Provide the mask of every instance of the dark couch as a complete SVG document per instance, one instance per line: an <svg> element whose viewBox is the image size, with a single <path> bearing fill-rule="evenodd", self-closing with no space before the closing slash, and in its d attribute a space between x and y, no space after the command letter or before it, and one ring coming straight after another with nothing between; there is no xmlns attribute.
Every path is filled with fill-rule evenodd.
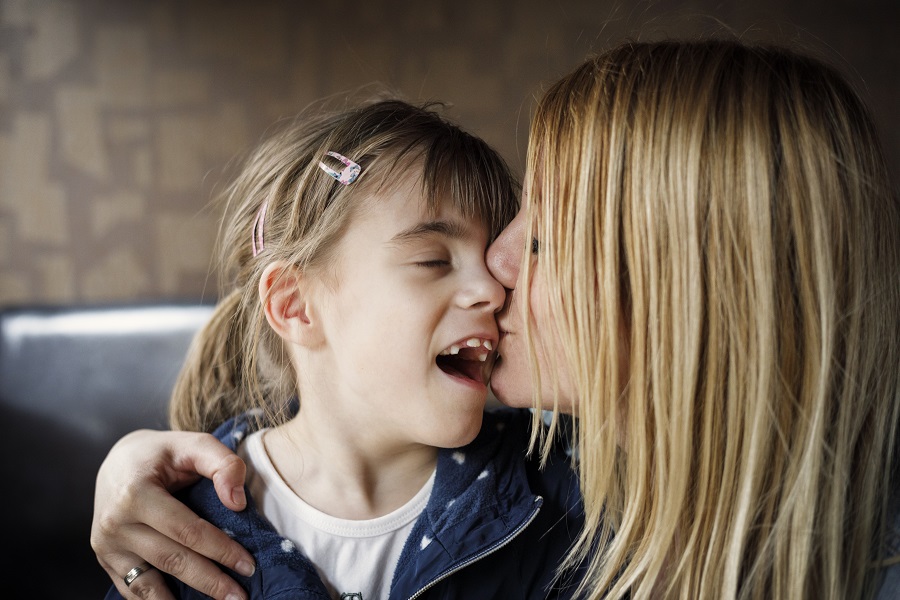
<svg viewBox="0 0 900 600"><path fill-rule="evenodd" d="M2 598L102 598L111 581L96 561L89 539L96 471L110 448L123 434L138 428L165 428L167 399L193 334L210 317L212 306L198 302L87 307L8 308L0 310L0 413L5 431L2 439L2 510L6 551L0 593Z"/></svg>

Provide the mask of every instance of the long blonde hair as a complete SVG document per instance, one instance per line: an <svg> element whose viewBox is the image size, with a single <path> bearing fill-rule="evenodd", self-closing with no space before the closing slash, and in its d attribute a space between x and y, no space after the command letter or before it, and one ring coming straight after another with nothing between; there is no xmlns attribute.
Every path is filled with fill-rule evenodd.
<svg viewBox="0 0 900 600"><path fill-rule="evenodd" d="M297 393L296 378L280 339L267 324L257 290L262 272L272 261L284 261L306 271L328 268L334 247L350 219L376 192L397 182L397 169L416 168L422 169L422 190L429 209L436 212L447 202L467 218L477 218L487 225L492 240L514 215L518 204L516 185L504 160L482 140L467 133L438 114L434 104L415 106L393 98L369 102L337 112L323 111L301 116L273 135L251 154L238 177L223 193L225 208L218 247L223 291L210 322L196 336L176 384L169 406L170 425L177 429L210 431L227 419L254 408L270 422L284 420L291 398ZM363 170L356 182L346 186L329 177L318 166L330 150L359 162ZM263 250L254 256L254 236L262 237Z"/></svg>
<svg viewBox="0 0 900 600"><path fill-rule="evenodd" d="M526 189L527 232L541 242L536 264L523 263L526 282L537 269L546 269L547 293L576 392L578 471L585 501L586 529L569 558L572 563L588 558L588 575L581 589L589 598L868 598L874 596L895 459L900 399L900 216L871 118L856 93L832 67L790 51L723 40L626 44L592 59L552 86L541 100L532 123Z"/></svg>

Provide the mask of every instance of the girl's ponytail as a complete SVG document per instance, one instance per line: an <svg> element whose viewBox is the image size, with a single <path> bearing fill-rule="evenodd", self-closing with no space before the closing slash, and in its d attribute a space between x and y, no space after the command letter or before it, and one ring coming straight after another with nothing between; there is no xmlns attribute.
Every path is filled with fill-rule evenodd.
<svg viewBox="0 0 900 600"><path fill-rule="evenodd" d="M242 385L244 366L243 354L248 326L245 322L241 290L234 290L217 304L210 320L195 336L174 388L169 407L170 426L174 429L209 432L230 417L252 408L252 402Z"/></svg>

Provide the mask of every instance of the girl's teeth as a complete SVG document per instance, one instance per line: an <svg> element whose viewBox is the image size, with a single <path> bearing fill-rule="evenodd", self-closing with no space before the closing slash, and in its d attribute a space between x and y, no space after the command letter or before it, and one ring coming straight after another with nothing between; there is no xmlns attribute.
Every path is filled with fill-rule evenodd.
<svg viewBox="0 0 900 600"><path fill-rule="evenodd" d="M493 344L488 340L482 340L478 338L471 338L465 341L465 346L472 348L479 347L483 347L489 351L493 350ZM459 345L452 345L451 347L440 352L440 356L457 355L463 346ZM485 361L488 355L488 353L478 355L481 362Z"/></svg>

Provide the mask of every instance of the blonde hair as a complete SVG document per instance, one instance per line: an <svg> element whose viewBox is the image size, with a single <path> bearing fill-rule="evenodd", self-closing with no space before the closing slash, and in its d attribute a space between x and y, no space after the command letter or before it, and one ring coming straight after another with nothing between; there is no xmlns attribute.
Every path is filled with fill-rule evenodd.
<svg viewBox="0 0 900 600"><path fill-rule="evenodd" d="M296 376L285 353L281 338L267 325L257 290L262 272L272 261L282 261L307 271L328 269L334 248L349 220L361 206L373 205L372 195L398 181L397 169L420 168L422 189L428 210L436 212L448 202L466 218L478 219L488 227L492 240L514 215L518 202L514 179L502 158L485 143L438 115L433 104L414 106L392 98L368 103L338 112L325 112L299 118L268 139L250 156L238 178L224 191L225 210L218 244L223 294L208 325L197 334L175 387L168 409L172 428L209 432L228 418L255 408L271 423L286 419L289 402L296 393ZM338 152L363 166L360 178L346 187L322 171L318 165L328 151ZM254 257L252 239L258 232L254 224L265 202L263 251Z"/></svg>
<svg viewBox="0 0 900 600"><path fill-rule="evenodd" d="M747 46L728 40L626 44L590 60L551 87L540 102L532 123L526 185L527 232L541 243L536 265L522 264L527 290L535 269L546 269L547 297L567 356L562 357L574 383L578 472L585 502L586 526L568 561L589 560L582 593L591 598L869 598L875 594L897 439L900 374L900 217L872 121L862 102L834 68L783 49Z"/></svg>

